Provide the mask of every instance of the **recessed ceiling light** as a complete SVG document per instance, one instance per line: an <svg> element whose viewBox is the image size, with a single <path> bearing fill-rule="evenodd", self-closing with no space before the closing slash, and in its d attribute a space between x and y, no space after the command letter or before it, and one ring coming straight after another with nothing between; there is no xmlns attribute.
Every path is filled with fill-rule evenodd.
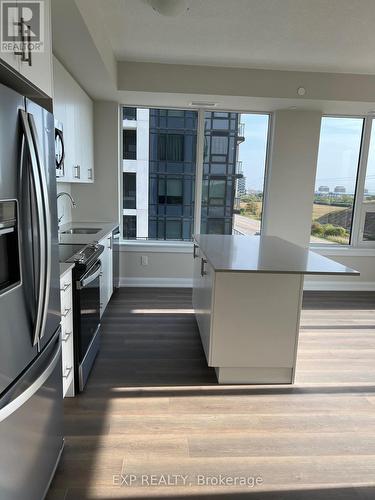
<svg viewBox="0 0 375 500"><path fill-rule="evenodd" d="M161 15L169 17L174 17L179 15L189 10L189 8L187 4L187 0L148 0L149 5L153 8L154 11Z"/></svg>

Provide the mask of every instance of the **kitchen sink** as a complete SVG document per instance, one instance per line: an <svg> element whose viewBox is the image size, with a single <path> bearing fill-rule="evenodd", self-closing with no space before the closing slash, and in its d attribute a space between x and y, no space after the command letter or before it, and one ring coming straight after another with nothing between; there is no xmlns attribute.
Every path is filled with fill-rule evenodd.
<svg viewBox="0 0 375 500"><path fill-rule="evenodd" d="M72 228L68 230L66 230L61 232L61 234L68 234L72 235L77 234L94 234L98 233L101 229L102 228Z"/></svg>

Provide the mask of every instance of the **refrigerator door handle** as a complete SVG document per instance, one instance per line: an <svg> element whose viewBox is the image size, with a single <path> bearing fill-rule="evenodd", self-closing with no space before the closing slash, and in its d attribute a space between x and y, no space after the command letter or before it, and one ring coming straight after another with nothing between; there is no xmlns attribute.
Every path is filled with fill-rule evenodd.
<svg viewBox="0 0 375 500"><path fill-rule="evenodd" d="M46 173L36 128L34 118L32 114L28 112L28 117L38 165L39 170L39 174L42 190L42 196L44 215L45 247L45 253L46 257L45 262L45 281L43 299L43 307L40 333L39 338L41 339L44 335L48 309L48 302L51 279L51 221Z"/></svg>
<svg viewBox="0 0 375 500"><path fill-rule="evenodd" d="M14 413L30 399L45 383L51 375L60 359L61 347L61 343L58 341L58 345L52 357L52 359L48 366L40 376L22 393L14 399L7 404L7 405L0 409L0 422L4 421L7 418Z"/></svg>
<svg viewBox="0 0 375 500"><path fill-rule="evenodd" d="M20 113L23 132L23 144L26 142L29 154L31 166L31 177L35 193L36 200L37 214L38 221L37 221L39 237L39 278L37 286L37 308L33 334L33 345L36 345L39 339L43 322L45 285L46 279L46 269L45 265L46 259L46 251L45 228L43 202L41 185L37 160L29 124L27 117L27 113L21 109ZM21 156L21 162L24 160Z"/></svg>

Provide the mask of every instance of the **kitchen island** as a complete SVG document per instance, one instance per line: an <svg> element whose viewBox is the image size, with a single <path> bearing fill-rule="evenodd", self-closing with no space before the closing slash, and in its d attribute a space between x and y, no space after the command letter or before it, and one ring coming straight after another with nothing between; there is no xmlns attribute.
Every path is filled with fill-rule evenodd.
<svg viewBox="0 0 375 500"><path fill-rule="evenodd" d="M196 235L194 245L194 268L193 305L208 365L215 368L219 383L273 384L294 382L304 275L360 275L356 271L309 250L273 236L211 235Z"/></svg>

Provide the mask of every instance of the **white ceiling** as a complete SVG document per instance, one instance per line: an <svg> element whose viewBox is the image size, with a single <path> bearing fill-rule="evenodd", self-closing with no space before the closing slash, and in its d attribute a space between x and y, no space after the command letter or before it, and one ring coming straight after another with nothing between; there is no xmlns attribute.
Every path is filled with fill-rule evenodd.
<svg viewBox="0 0 375 500"><path fill-rule="evenodd" d="M375 74L375 0L188 0L189 11L177 17L165 17L155 13L145 0L81 0L95 9L118 60L247 67L274 69Z"/></svg>

